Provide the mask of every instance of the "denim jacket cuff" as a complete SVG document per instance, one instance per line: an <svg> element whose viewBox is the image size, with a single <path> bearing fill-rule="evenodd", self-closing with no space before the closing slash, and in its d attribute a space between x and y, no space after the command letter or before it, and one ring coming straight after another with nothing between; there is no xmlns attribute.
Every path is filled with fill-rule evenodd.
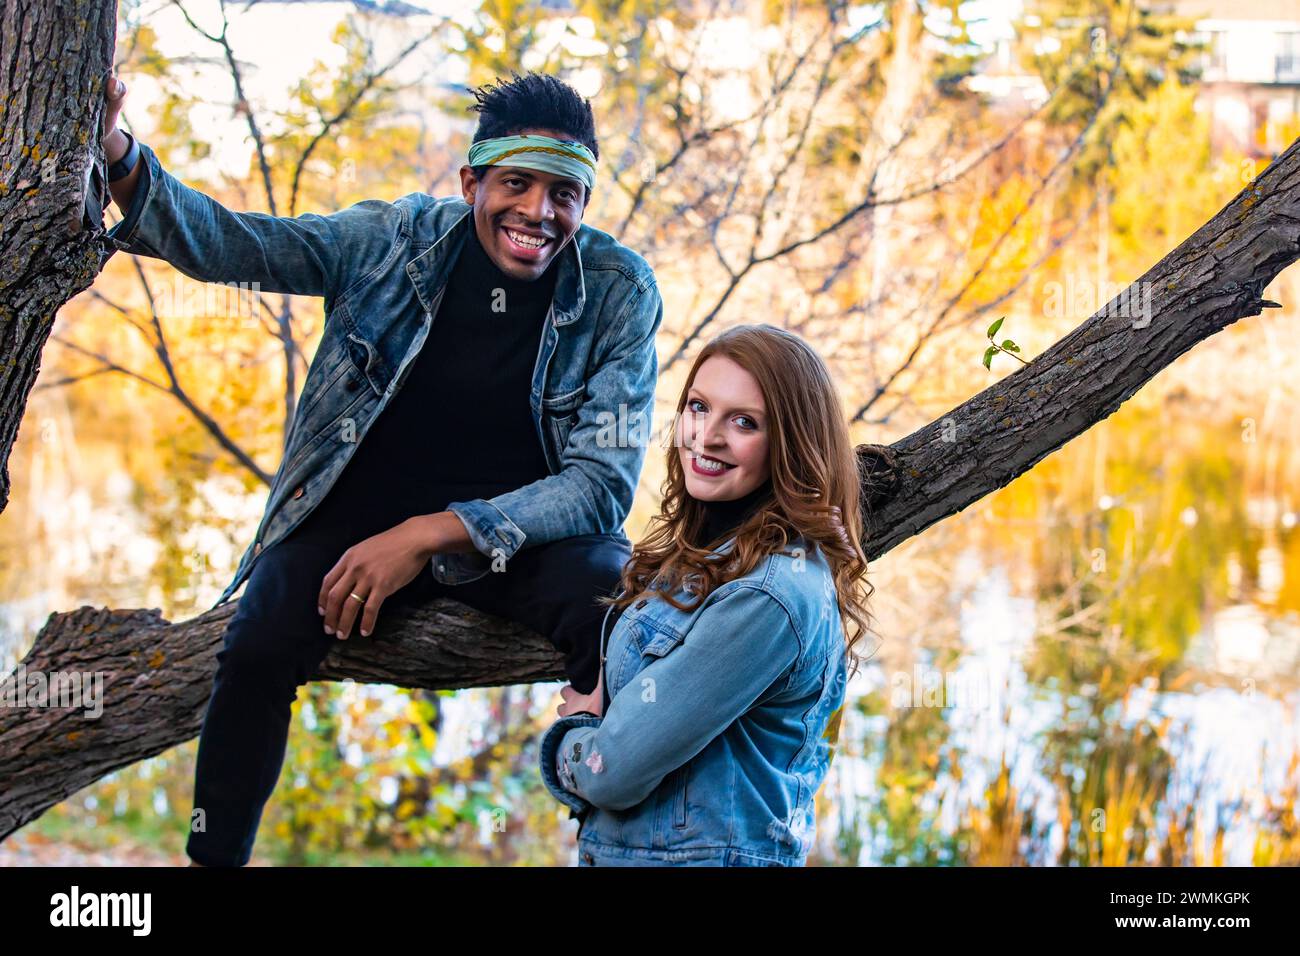
<svg viewBox="0 0 1300 956"><path fill-rule="evenodd" d="M144 144L139 142L139 155L136 162L140 170L130 206L123 218L103 234L100 267L120 248L129 251L139 227L143 213L155 190L158 178L153 171L153 166L158 163L155 154Z"/></svg>
<svg viewBox="0 0 1300 956"><path fill-rule="evenodd" d="M140 167L140 174L135 180L135 193L131 195L131 208L127 209L125 216L108 231L108 236L118 248L125 248L135 241L135 234L140 228L140 219L144 214L144 210L156 189L157 177L155 173L155 167L162 169L151 148L140 142L140 158L134 162Z"/></svg>
<svg viewBox="0 0 1300 956"><path fill-rule="evenodd" d="M525 533L502 511L490 502L483 499L463 502L453 502L447 506L446 510L456 514L462 521L473 544L478 551L489 558L500 556L508 560L521 548L526 538Z"/></svg>
<svg viewBox="0 0 1300 956"><path fill-rule="evenodd" d="M570 819L581 818L592 808L592 804L564 787L561 777L564 749L564 738L569 731L576 728L601 726L602 718L583 714L560 717L544 734L539 749L540 772L544 783L555 798L570 808Z"/></svg>

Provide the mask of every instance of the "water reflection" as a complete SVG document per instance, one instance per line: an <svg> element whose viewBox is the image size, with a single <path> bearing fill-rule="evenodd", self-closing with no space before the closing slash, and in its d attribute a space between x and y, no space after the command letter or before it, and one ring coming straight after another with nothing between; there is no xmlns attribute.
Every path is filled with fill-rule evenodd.
<svg viewBox="0 0 1300 956"><path fill-rule="evenodd" d="M852 683L844 746L820 797L821 836L816 861L824 864L989 865L1263 865L1300 862L1300 823L1296 817L1300 635L1296 519L1286 500L1247 486L1249 446L1220 439L1205 423L1186 449L1170 438L1169 423L1132 408L952 522L933 549L920 545L877 564L877 585L907 594L909 570L933 560L948 583L902 613L892 608L882 657Z"/></svg>

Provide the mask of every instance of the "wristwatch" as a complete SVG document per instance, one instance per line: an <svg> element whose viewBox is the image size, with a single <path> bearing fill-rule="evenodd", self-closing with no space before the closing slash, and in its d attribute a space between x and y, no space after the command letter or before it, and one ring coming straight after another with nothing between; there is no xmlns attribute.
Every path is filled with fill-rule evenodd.
<svg viewBox="0 0 1300 956"><path fill-rule="evenodd" d="M129 142L128 150L120 159L108 166L107 178L110 183L126 178L133 170L138 160L140 154L138 144L135 137L129 132L122 130L123 134L128 138Z"/></svg>

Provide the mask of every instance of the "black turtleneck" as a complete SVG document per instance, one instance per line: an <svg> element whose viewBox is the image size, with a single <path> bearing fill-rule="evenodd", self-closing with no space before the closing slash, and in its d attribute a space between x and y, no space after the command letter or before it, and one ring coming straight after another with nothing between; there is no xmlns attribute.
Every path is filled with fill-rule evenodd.
<svg viewBox="0 0 1300 956"><path fill-rule="evenodd" d="M700 547L720 545L731 538L731 533L768 501L772 493L772 484L770 478L745 495L736 499L721 501L700 501L705 517L700 537ZM605 633L610 634L626 607L621 605L611 614ZM608 689L606 685L605 706L609 704Z"/></svg>
<svg viewBox="0 0 1300 956"><path fill-rule="evenodd" d="M772 485L770 478L745 495L736 499L721 501L701 501L705 514L705 519L700 537L700 547L717 546L731 537L731 533L768 501L772 493Z"/></svg>
<svg viewBox="0 0 1300 956"><path fill-rule="evenodd" d="M404 382L364 436L336 483L305 522L340 522L356 534L373 535L415 515L439 512L453 501L490 498L548 476L549 471L530 408L531 379L559 268L555 259L536 281L519 280L501 271L482 246L471 217L461 251L451 269L445 291L419 354L413 359Z"/></svg>

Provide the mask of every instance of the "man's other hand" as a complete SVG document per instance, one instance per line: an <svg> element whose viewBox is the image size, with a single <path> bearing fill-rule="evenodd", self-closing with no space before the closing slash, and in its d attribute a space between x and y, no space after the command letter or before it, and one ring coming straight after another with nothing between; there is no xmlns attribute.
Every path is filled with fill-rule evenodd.
<svg viewBox="0 0 1300 956"><path fill-rule="evenodd" d="M105 79L104 90L105 103L102 115L101 144L107 162L110 166L125 157L130 147L130 140L124 131L117 128L127 93L126 83L110 71ZM125 176L108 184L109 193L124 217L132 207L141 173L146 163L138 158L131 171Z"/></svg>
<svg viewBox="0 0 1300 956"><path fill-rule="evenodd" d="M117 132L117 122L122 110L127 93L126 83L110 71L105 86L105 102L102 125L102 145L110 164L121 158L126 152L128 144L125 135L113 135Z"/></svg>
<svg viewBox="0 0 1300 956"><path fill-rule="evenodd" d="M366 539L348 549L324 578L318 597L318 610L323 616L324 630L343 640L349 637L358 613L362 611L360 633L367 637L373 630L378 613L386 598L411 581L427 567L434 550L431 546L427 516L415 516L384 532ZM352 597L354 593L364 600L364 610L361 602Z"/></svg>

